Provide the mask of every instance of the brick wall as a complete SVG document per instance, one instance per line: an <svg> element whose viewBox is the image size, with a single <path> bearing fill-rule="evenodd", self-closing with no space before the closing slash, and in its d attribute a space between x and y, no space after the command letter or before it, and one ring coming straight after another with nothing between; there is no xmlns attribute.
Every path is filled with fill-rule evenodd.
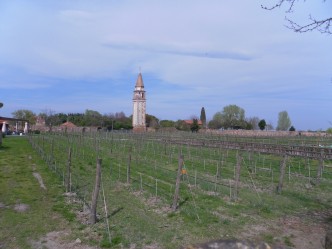
<svg viewBox="0 0 332 249"><path fill-rule="evenodd" d="M202 133L217 134L224 135L241 136L246 137L244 136L253 137L257 136L264 137L271 137L290 136L332 136L331 134L327 134L326 132L314 132L300 131L302 132L296 131L270 131L250 130L215 130L207 129L205 130L201 130L198 132Z"/></svg>

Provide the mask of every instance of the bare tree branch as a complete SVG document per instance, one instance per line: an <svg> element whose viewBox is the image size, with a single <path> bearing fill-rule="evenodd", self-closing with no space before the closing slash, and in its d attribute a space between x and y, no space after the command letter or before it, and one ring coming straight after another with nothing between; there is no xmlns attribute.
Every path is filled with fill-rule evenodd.
<svg viewBox="0 0 332 249"><path fill-rule="evenodd" d="M286 16L285 18L288 23L289 24L285 26L295 32L302 33L303 33L316 30L320 32L321 33L332 34L332 25L331 27L332 21L332 17L324 19L319 20L309 15L309 19L310 21L308 24L302 25L299 24ZM286 13L292 13L295 5L299 0L278 0L278 2L274 5L270 7L265 6L261 5L262 8L266 10L273 10L287 4L289 5L288 10L287 8ZM323 0L324 3L327 0Z"/></svg>
<svg viewBox="0 0 332 249"><path fill-rule="evenodd" d="M288 22L289 25L286 25L286 27L295 31L296 32L300 33L304 33L310 31L317 30L322 33L332 34L331 26L332 20L332 18L328 18L323 20L317 20L313 18L310 16L309 18L311 21L312 22L303 26L302 26L291 20L292 19L285 18Z"/></svg>

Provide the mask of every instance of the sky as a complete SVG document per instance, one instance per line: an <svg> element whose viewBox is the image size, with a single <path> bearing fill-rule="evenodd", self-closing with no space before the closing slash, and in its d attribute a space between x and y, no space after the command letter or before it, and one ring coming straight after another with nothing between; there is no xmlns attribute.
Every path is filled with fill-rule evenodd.
<svg viewBox="0 0 332 249"><path fill-rule="evenodd" d="M262 9L261 5L271 6L277 1L269 0L142 0L138 1L130 0L58 0L54 1L36 0L0 0L0 101L5 105L0 110L0 116L11 117L13 112L20 109L29 109L37 114L46 111L69 113L84 113L86 109L98 111L102 114L123 112L128 116L132 114L132 98L137 75L142 73L147 99L147 113L161 119L177 120L200 116L201 107L205 108L207 119L211 120L216 112L222 111L225 106L234 104L244 109L246 117L258 117L277 127L278 112L286 110L296 130L324 130L332 125L332 35L311 32L302 34L296 33L286 27L285 16L306 25L310 14L317 19L332 16L332 1L297 1L293 12L287 15L286 6L270 11Z"/></svg>

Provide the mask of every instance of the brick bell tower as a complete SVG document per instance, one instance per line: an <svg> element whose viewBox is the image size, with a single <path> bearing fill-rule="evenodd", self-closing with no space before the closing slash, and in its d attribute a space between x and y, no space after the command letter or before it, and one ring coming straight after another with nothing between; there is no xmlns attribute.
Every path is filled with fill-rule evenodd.
<svg viewBox="0 0 332 249"><path fill-rule="evenodd" d="M141 72L139 74L136 83L133 96L133 115L132 119L133 131L136 132L142 132L146 131L146 99L143 81Z"/></svg>

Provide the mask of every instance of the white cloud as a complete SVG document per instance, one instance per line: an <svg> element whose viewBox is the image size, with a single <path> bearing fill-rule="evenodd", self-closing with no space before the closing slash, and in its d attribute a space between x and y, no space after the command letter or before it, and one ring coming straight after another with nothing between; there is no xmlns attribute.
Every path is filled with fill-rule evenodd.
<svg viewBox="0 0 332 249"><path fill-rule="evenodd" d="M281 9L266 12L260 8L261 1L192 0L174 1L82 1L57 1L52 3L37 1L28 4L23 1L7 1L4 8L0 8L0 59L7 70L0 70L0 89L39 89L56 87L65 88L71 85L78 86L80 81L91 81L81 89L88 95L96 96L89 106L107 111L106 105L131 110L131 101L120 97L109 102L105 94L95 93L91 85L96 85L102 80L108 79L110 89L131 86L135 81L126 82L130 78L135 77L140 66L144 75L153 75L155 82L145 82L155 90L147 89L149 97L150 109L156 116L160 115L171 118L174 113L178 119L188 113L194 114L194 101L199 106L207 105L211 115L227 104L238 104L257 116L264 115L277 116L277 111L280 107L292 109L293 113L303 113L302 106L316 108L329 105L330 94L328 89L321 86L332 77L330 66L332 58L329 37L315 33L298 35L285 28L284 14ZM313 2L304 3L306 9L299 8L294 15L295 20L306 22L309 7L318 15L325 15L330 3ZM79 108L84 98L69 99L62 104L52 103L52 109L64 111L70 106ZM307 96L314 92L317 97L314 102ZM167 111L173 108L177 113ZM320 120L326 119L321 115Z"/></svg>

